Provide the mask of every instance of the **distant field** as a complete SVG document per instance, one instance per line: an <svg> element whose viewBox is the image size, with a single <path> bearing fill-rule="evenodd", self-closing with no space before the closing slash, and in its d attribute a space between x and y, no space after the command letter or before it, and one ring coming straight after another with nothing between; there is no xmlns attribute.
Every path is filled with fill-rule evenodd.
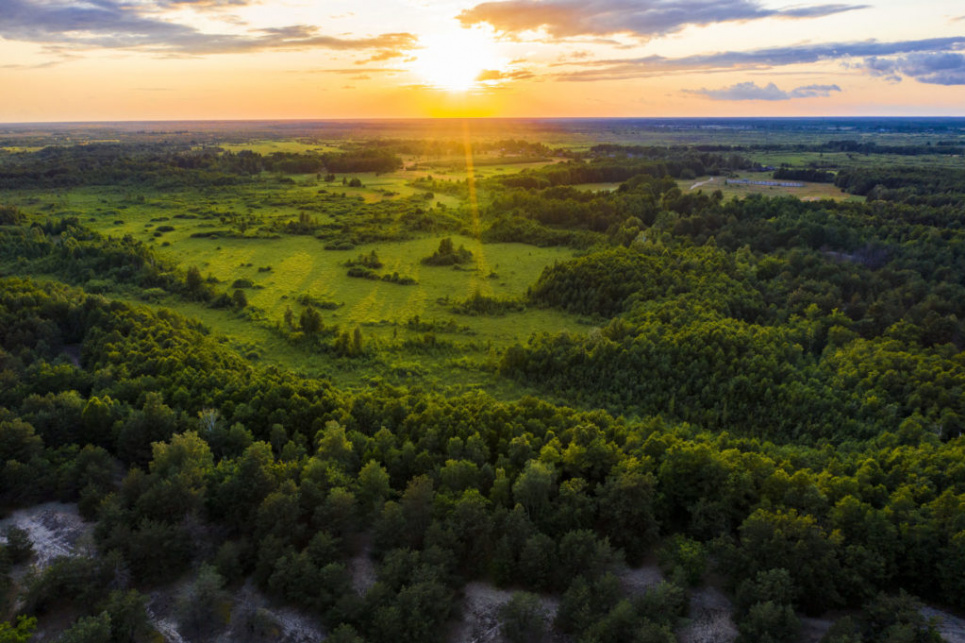
<svg viewBox="0 0 965 643"><path fill-rule="evenodd" d="M330 145L289 140L263 140L244 143L226 143L219 146L226 150L236 152L247 150L264 155L278 152L289 153L302 153L311 151L323 153L335 151L339 148Z"/></svg>
<svg viewBox="0 0 965 643"><path fill-rule="evenodd" d="M841 201L863 201L865 198L849 194L831 184L821 183L805 183L803 187L764 186L747 184L743 185L727 184L727 177L703 177L696 180L681 180L676 182L683 192L703 190L705 192L721 191L726 198L736 197L741 198L754 194L763 194L767 196L794 196L804 200L812 200L831 199ZM771 173L741 173L732 178L739 180L760 181L772 181Z"/></svg>
<svg viewBox="0 0 965 643"><path fill-rule="evenodd" d="M766 166L778 167L785 164L795 167L808 167L812 166L833 169L845 167L871 167L890 166L913 167L961 167L965 170L965 159L959 156L945 155L929 155L913 156L882 154L864 154L837 152L833 153L802 152L754 152L746 154L749 158Z"/></svg>

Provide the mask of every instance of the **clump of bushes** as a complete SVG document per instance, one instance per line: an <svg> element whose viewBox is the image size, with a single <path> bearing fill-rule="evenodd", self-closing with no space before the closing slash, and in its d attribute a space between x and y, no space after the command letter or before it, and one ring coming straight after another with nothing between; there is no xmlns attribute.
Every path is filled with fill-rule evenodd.
<svg viewBox="0 0 965 643"><path fill-rule="evenodd" d="M437 266L450 266L468 263L473 260L473 254L461 244L458 249L455 248L451 238L445 238L440 241L439 247L436 252L428 257L422 258L422 263L426 265Z"/></svg>

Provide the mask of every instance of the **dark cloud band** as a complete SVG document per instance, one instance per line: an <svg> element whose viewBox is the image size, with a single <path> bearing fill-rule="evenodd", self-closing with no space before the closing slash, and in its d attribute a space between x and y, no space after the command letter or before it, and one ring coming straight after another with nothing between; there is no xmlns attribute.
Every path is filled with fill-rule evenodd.
<svg viewBox="0 0 965 643"><path fill-rule="evenodd" d="M873 41L849 43L832 43L760 49L740 52L721 52L675 58L657 56L558 63L558 67L569 67L569 71L558 73L557 79L572 81L620 80L679 72L706 71L720 71L740 69L762 69L827 61L847 61L853 59L865 59L862 68L877 75L898 74L914 75L920 80L929 76L920 70L933 69L934 79L953 79L956 68L953 59L943 59L944 69L932 62L931 66L922 63L923 58L950 53L965 49L965 36L911 41L903 41L886 43ZM896 59L906 61L899 65L890 65ZM873 69L867 61L875 61Z"/></svg>
<svg viewBox="0 0 965 643"><path fill-rule="evenodd" d="M170 54L216 54L274 50L320 48L338 50L376 51L385 57L397 56L416 45L417 37L407 33L390 33L368 38L343 38L320 34L316 27L303 25L252 31L249 35L204 33L190 26L166 21L156 16L156 10L176 4L191 4L195 3L163 1L156 5L128 4L114 0L99 0L83 3L55 3L32 0L0 0L0 37L9 40L27 41L73 48L137 49ZM240 0L209 1L196 3L204 6L242 4Z"/></svg>
<svg viewBox="0 0 965 643"><path fill-rule="evenodd" d="M754 20L773 17L794 19L819 17L863 8L867 5L828 4L779 10L765 8L756 0L508 0L500 2L485 2L461 13L458 18L466 26L486 22L501 32L515 34L543 29L552 36L560 38L580 36L603 36L615 34L629 34L643 38L650 38L676 32L689 25L705 25L723 22Z"/></svg>

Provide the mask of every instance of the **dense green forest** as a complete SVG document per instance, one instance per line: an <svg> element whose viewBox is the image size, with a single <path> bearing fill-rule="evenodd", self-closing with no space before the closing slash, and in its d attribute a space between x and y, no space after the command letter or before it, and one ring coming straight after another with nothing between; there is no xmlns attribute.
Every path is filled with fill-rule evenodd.
<svg viewBox="0 0 965 643"><path fill-rule="evenodd" d="M8 511L54 500L74 504L93 526L94 550L23 575L32 547L12 528L0 549L0 641L20 641L49 620L71 616L60 641L147 641L158 636L148 610L149 593L177 582L187 588L177 613L182 636L202 641L224 626L226 597L246 585L322 619L330 641L415 642L443 640L468 583L481 581L515 592L498 614L506 641L535 641L549 634L578 642L672 642L687 621L691 588L713 582L730 598L739 641L797 641L805 616L831 618L827 643L940 641L936 625L920 613L922 603L965 611L965 179L958 168L925 171L899 166L834 168L834 183L866 201L805 201L789 196L726 199L720 191L683 190L677 182L759 168L741 149L602 145L579 151L514 140L479 145L480 154L560 157L553 162L463 183L479 203L433 206L429 177L412 176L413 195L352 202L322 190L299 217L283 223L223 221L224 231L254 243L309 236L318 239L318 253L424 237L439 249L414 259L426 272L480 270L480 284L499 275L449 234L575 252L534 275L525 296L505 299L482 290L443 302L457 321L408 320L424 338L392 345L415 356L462 349L435 336L462 333L459 319L480 317L504 325L534 309L575 316L585 331L546 331L504 346L492 346L477 365L506 386L538 395L499 395L385 381L354 388L250 359L219 339L217 328L165 308L134 305L119 294L147 291L265 325L291 345L350 367L373 363L385 346L330 320L341 304L304 295L273 325L249 310L253 282L226 283L167 257L160 246L94 231L91 217L45 211L25 198L50 189L110 185L226 189L294 174L331 185L321 174L392 172L426 157L460 152L457 144L400 139L348 145L337 152L263 155L170 144L94 144L10 155L0 160L0 443L0 506ZM342 272L392 287L418 284L374 251L339 255ZM666 581L644 593L630 592L619 570L656 561ZM355 589L351 560L369 555L378 569L374 585ZM272 640L272 625L249 613L248 640ZM785 178L827 183L825 171L793 166ZM875 154L878 150L830 140L812 147ZM541 617L539 596L559 601L555 619ZM614 182L611 191L580 187ZM880 153L918 156L916 149Z"/></svg>

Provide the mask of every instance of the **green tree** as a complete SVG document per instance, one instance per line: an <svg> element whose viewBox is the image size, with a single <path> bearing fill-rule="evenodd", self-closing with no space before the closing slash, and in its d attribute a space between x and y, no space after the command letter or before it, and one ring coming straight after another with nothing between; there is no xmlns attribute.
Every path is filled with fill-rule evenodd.
<svg viewBox="0 0 965 643"><path fill-rule="evenodd" d="M104 612L110 616L111 638L112 643L139 643L148 641L154 630L150 623L147 611L147 601L145 596L135 590L111 592L104 607Z"/></svg>
<svg viewBox="0 0 965 643"><path fill-rule="evenodd" d="M204 563L200 568L194 580L184 588L178 597L176 609L179 623L192 637L199 637L212 630L216 627L220 619L218 607L228 597L223 590L224 580L217 572L214 567Z"/></svg>
<svg viewBox="0 0 965 643"><path fill-rule="evenodd" d="M737 639L738 643L787 643L796 640L800 627L800 622L790 605L781 605L772 601L758 602L751 606L747 614L738 624L739 635Z"/></svg>
<svg viewBox="0 0 965 643"><path fill-rule="evenodd" d="M500 631L503 637L511 643L540 643L546 635L548 615L537 595L525 592L515 592L508 601L500 606L498 610L498 616L500 623Z"/></svg>
<svg viewBox="0 0 965 643"><path fill-rule="evenodd" d="M32 638L37 622L36 618L22 615L18 617L15 625L7 622L0 622L0 643L26 643Z"/></svg>
<svg viewBox="0 0 965 643"><path fill-rule="evenodd" d="M188 268L185 278L185 286L188 292L195 295L200 295L203 291L204 281L200 271L197 266L192 266Z"/></svg>
<svg viewBox="0 0 965 643"><path fill-rule="evenodd" d="M248 306L248 301L246 296L243 290L236 288L232 296L232 305L238 309L242 309Z"/></svg>
<svg viewBox="0 0 965 643"><path fill-rule="evenodd" d="M20 527L12 526L6 529L4 535L6 539L5 553L12 564L18 564L28 561L34 555L34 548L28 532Z"/></svg>
<svg viewBox="0 0 965 643"><path fill-rule="evenodd" d="M538 524L548 518L552 508L551 499L555 489L556 472L553 466L537 460L531 460L526 463L524 471L518 476L512 488L514 500L524 507L531 520Z"/></svg>
<svg viewBox="0 0 965 643"><path fill-rule="evenodd" d="M96 616L82 617L61 635L57 642L61 643L103 643L111 640L111 616L106 612L102 612Z"/></svg>
<svg viewBox="0 0 965 643"><path fill-rule="evenodd" d="M299 327L304 334L308 335L314 335L320 332L324 326L321 314L313 308L307 307L301 312L299 319Z"/></svg>

